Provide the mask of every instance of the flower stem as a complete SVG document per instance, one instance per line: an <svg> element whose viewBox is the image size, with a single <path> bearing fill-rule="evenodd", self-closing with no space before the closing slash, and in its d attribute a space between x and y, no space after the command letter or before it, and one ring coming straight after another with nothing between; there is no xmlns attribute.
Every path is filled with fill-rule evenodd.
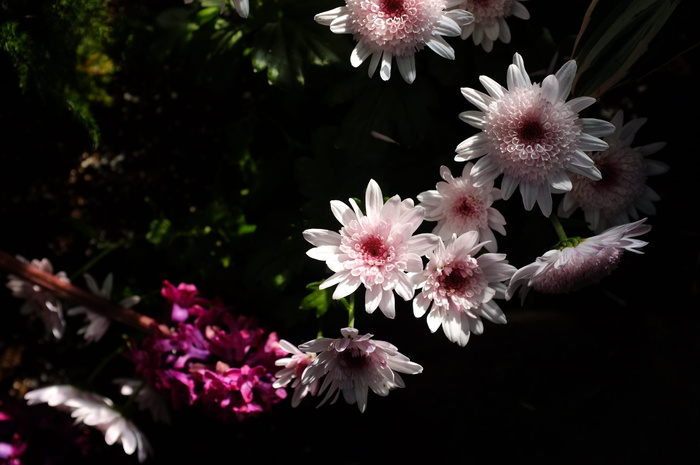
<svg viewBox="0 0 700 465"><path fill-rule="evenodd" d="M568 238L558 218L555 214L551 214L550 217L549 217L560 241L566 241L569 239Z"/></svg>
<svg viewBox="0 0 700 465"><path fill-rule="evenodd" d="M354 294L351 294L348 299L345 303L346 308L348 312L348 327L354 328L355 320L355 310L354 308L355 298Z"/></svg>

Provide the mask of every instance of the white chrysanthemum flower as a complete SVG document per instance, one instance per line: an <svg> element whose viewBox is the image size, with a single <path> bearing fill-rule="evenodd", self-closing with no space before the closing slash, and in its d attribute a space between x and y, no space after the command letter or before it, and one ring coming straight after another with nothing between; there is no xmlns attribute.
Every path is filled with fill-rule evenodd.
<svg viewBox="0 0 700 465"><path fill-rule="evenodd" d="M399 373L417 374L422 372L422 366L411 361L399 352L396 347L385 341L372 340L373 334L358 335L357 328L341 328L342 339L321 338L299 345L300 350L306 352L315 352L320 354L302 374L302 384L310 385L325 377L319 393L327 392L319 407L335 394L331 404L335 402L342 391L345 401L351 404L357 403L361 412L365 412L369 389L381 396L387 396L392 389L406 387Z"/></svg>
<svg viewBox="0 0 700 465"><path fill-rule="evenodd" d="M556 294L567 293L595 283L610 274L618 265L624 251L644 253L637 249L648 243L634 238L649 231L652 226L644 224L646 218L635 222L611 228L598 235L587 238L575 240L574 244L557 249L550 250L540 257L533 263L520 268L512 277L506 292L508 301L520 287L521 304L531 288L543 293Z"/></svg>
<svg viewBox="0 0 700 465"><path fill-rule="evenodd" d="M294 389L294 392L291 403L292 407L297 407L303 398L310 393L313 397L317 394L320 384L319 379L310 384L302 384L302 375L305 370L316 358L315 352L303 352L292 344L285 340L279 340L279 347L292 356L279 359L275 362L276 366L284 367L275 374L276 380L273 384L273 388L277 389L285 387L291 383L290 387Z"/></svg>
<svg viewBox="0 0 700 465"><path fill-rule="evenodd" d="M365 196L366 216L353 199L349 199L352 209L340 201L331 201L331 208L335 217L343 226L339 232L320 229L309 229L303 232L304 238L316 247L306 252L309 257L325 262L334 273L318 287L322 289L337 285L333 295L333 299L340 299L353 293L362 285L366 288L365 299L365 310L372 314L378 307L387 318L395 318L395 304L394 291L406 301L413 298L415 288L407 274L423 271L422 257L437 244L438 236L428 233L413 235L423 221L424 209L415 205L411 199L401 200L397 194L384 203L381 190L376 181L370 179Z"/></svg>
<svg viewBox="0 0 700 465"><path fill-rule="evenodd" d="M158 392L152 389L145 380L141 380L128 378L118 378L113 380L113 383L119 386L120 394L130 397L133 396L139 410L148 410L154 421L170 424L170 414L164 397Z"/></svg>
<svg viewBox="0 0 700 465"><path fill-rule="evenodd" d="M536 201L545 217L552 212L552 193L562 193L571 190L572 183L566 172L573 172L595 180L601 179L601 175L592 160L584 151L597 151L606 149L608 145L597 137L611 134L615 128L611 123L597 119L578 117L578 112L596 102L592 97L579 97L566 102L576 71L576 64L573 59L564 64L556 74L547 76L542 83L532 83L525 69L522 57L516 53L507 73L507 90L487 76L480 76L480 81L488 91L488 95L471 88L461 88L466 99L478 107L480 111L467 111L460 114L462 120L482 131L457 145L455 161L467 161L481 157L472 169L475 185L483 185L504 174L500 187L504 199L508 200L518 186L522 195L525 209L531 211Z"/></svg>
<svg viewBox="0 0 700 465"><path fill-rule="evenodd" d="M78 306L67 310L67 314L72 316L80 314L85 314L88 324L78 330L78 334L83 334L85 339L89 343L98 341L104 336L110 325L110 319L83 306ZM91 275L86 273L84 276L88 287L92 293L108 300L110 299L113 285L113 276L110 272L103 282L102 288L98 287L97 283ZM123 299L119 302L120 307L130 308L140 301L140 296L130 296Z"/></svg>
<svg viewBox="0 0 700 465"><path fill-rule="evenodd" d="M610 148L590 155L602 175L602 180L594 181L579 175L572 175L573 189L565 194L559 206L558 215L566 218L579 208L583 211L586 220L594 232L598 233L612 226L628 223L639 218L639 212L649 216L657 213L653 202L660 200L659 195L646 184L648 176L662 174L669 170L669 166L662 162L645 158L649 155L657 152L665 146L665 141L632 148L631 144L637 132L648 119L639 117L623 125L624 119L624 111L618 111L610 121L615 127L615 132L604 139Z"/></svg>
<svg viewBox="0 0 700 465"><path fill-rule="evenodd" d="M480 334L484 331L481 316L495 323L506 323L506 318L494 298L505 299L506 281L510 279L516 269L505 260L506 254L487 253L477 256L484 244L477 241L479 237L477 231L470 231L458 237L454 234L446 246L441 239L435 251L428 254L429 261L424 271L413 276L414 281L422 291L413 299L414 315L419 319L429 310L427 321L430 331L435 332L441 325L447 338L461 346L466 346L471 333Z"/></svg>
<svg viewBox="0 0 700 465"><path fill-rule="evenodd" d="M461 38L466 39L471 36L475 45L481 45L486 52L491 52L495 41L499 40L504 43L509 43L511 39L511 32L506 20L510 15L525 20L530 18L529 12L521 2L526 0L464 0L457 6L472 13L475 21L462 27Z"/></svg>
<svg viewBox="0 0 700 465"><path fill-rule="evenodd" d="M108 398L67 385L56 385L29 391L24 397L28 405L44 403L70 413L77 423L81 423L96 428L104 434L106 444L111 445L117 443L121 444L126 454L131 455L136 451L139 462L144 462L151 450L150 445L145 437L137 427L114 409L113 402Z"/></svg>
<svg viewBox="0 0 700 465"><path fill-rule="evenodd" d="M461 177L454 178L447 166L441 166L440 173L444 181L436 183L436 189L423 192L417 196L421 206L425 208L425 220L438 222L432 232L438 235L445 241L449 240L453 234L460 235L468 231L477 231L479 235L478 241L487 242L484 247L491 252L497 252L497 243L493 230L497 231L503 235L507 235L504 226L506 222L502 214L492 206L493 202L501 198L501 189L495 188L492 181L479 187L475 186L471 174L473 163L467 163L463 169Z"/></svg>
<svg viewBox="0 0 700 465"><path fill-rule="evenodd" d="M14 275L10 274L6 286L11 290L14 297L25 299L25 302L19 311L25 315L36 313L43 322L47 332L51 334L57 339L61 339L65 329L65 320L61 301L51 292L34 283L28 281ZM53 267L50 261L46 257L40 260L34 259L30 262L22 256L15 257L21 261L29 264L48 274L53 274ZM71 282L64 271L55 274L55 277L65 282Z"/></svg>
<svg viewBox="0 0 700 465"><path fill-rule="evenodd" d="M352 53L350 60L353 67L358 67L371 56L368 75L372 77L378 66L382 80L390 79L392 60L395 56L400 73L406 82L412 83L416 76L415 53L427 46L439 55L448 59L455 59L454 50L441 36L460 36L461 27L473 21L472 14L461 9L444 10L456 7L461 0L345 0L346 5L316 15L314 19L320 24L330 26L332 32L339 34L353 34L357 44Z"/></svg>

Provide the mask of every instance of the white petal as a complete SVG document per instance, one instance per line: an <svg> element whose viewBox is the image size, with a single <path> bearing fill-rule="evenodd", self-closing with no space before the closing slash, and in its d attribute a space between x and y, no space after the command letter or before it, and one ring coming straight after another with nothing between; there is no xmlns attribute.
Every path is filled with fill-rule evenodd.
<svg viewBox="0 0 700 465"><path fill-rule="evenodd" d="M426 45L435 52L442 57L447 59L454 60L455 56L453 48L440 36L434 36L426 41Z"/></svg>
<svg viewBox="0 0 700 465"><path fill-rule="evenodd" d="M577 67L575 60L569 60L557 71L555 75L559 82L559 99L566 100L570 92L573 81L576 73Z"/></svg>

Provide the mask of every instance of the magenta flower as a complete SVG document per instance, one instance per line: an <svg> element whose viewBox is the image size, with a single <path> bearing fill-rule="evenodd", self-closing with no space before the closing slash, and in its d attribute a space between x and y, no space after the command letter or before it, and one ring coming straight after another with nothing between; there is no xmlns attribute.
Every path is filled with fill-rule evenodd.
<svg viewBox="0 0 700 465"><path fill-rule="evenodd" d="M182 284L176 288L166 281L162 292L173 306L178 305L182 311L172 312L178 319L187 313L188 319L179 322L169 336L156 330L142 342L142 348L134 347L127 355L135 363L137 375L145 379L153 390L169 395L175 409L191 406L201 409L211 416L226 421L241 420L270 410L272 406L286 397L286 390L274 387L275 361L286 353L279 346L279 340L276 333L266 331L258 326L255 319L234 315L219 303L201 298L193 285Z"/></svg>

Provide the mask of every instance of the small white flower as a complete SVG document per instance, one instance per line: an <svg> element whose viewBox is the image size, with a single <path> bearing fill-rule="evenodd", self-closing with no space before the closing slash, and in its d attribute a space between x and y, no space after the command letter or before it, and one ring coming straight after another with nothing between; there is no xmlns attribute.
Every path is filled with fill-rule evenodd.
<svg viewBox="0 0 700 465"><path fill-rule="evenodd" d="M303 398L309 394L316 396L320 384L318 380L310 384L302 384L302 375L304 371L316 358L316 354L312 352L303 352L292 344L285 340L279 340L279 347L289 353L292 356L279 359L275 362L276 366L284 367L275 374L277 380L273 383L273 387L277 389L285 387L291 383L290 387L294 389L294 393L291 401L292 407L297 407Z"/></svg>
<svg viewBox="0 0 700 465"><path fill-rule="evenodd" d="M521 2L526 0L464 0L457 7L469 11L475 17L473 22L462 27L461 38L466 39L471 36L475 45L481 45L486 52L491 52L495 41L499 40L504 43L509 43L511 39L511 32L506 20L510 15L525 20L530 18L529 12Z"/></svg>
<svg viewBox="0 0 700 465"><path fill-rule="evenodd" d="M44 323L47 333L51 334L57 339L61 339L65 329L65 320L61 301L51 292L34 283L25 280L17 276L10 274L6 286L11 290L14 297L25 299L25 302L20 310L22 314L26 314L36 313ZM40 260L34 259L30 262L23 257L17 256L16 258L24 263L28 263L46 273L53 274L53 267L50 261L46 257ZM64 271L54 274L59 280L66 282L71 282Z"/></svg>
<svg viewBox="0 0 700 465"><path fill-rule="evenodd" d="M334 395L331 405L337 400L341 392L346 402L350 404L357 403L359 410L363 413L367 406L368 388L380 396L387 396L392 389L406 387L399 373L417 374L422 372L422 367L398 352L396 347L385 341L372 340L373 334L358 335L358 330L354 328L342 328L340 339L321 338L310 341L299 346L300 351L315 352L320 354L302 374L302 384L310 385L324 378L319 393L327 392L319 407Z"/></svg>
<svg viewBox="0 0 700 465"><path fill-rule="evenodd" d="M639 249L648 243L634 238L651 230L651 225L642 224L647 220L645 218L632 223L613 227L596 236L577 240L574 245L548 251L534 262L521 268L513 275L506 292L506 297L509 301L520 287L521 304L531 288L543 293L556 294L567 293L595 283L611 273L618 265L625 250L636 253L642 253Z"/></svg>
<svg viewBox="0 0 700 465"><path fill-rule="evenodd" d="M78 330L78 334L83 334L88 343L99 341L104 336L110 325L110 319L83 306L78 306L67 310L67 314L71 316L81 314L85 314L88 321L87 325ZM110 272L103 282L102 288L99 288L95 280L91 275L86 273L84 276L88 287L92 293L108 300L110 299L113 285L113 276ZM123 299L119 302L120 307L130 308L140 301L140 296L130 296Z"/></svg>
<svg viewBox="0 0 700 465"><path fill-rule="evenodd" d="M346 5L316 15L314 19L320 24L329 26L332 32L338 34L352 34L358 43L352 52L350 60L353 67L358 67L371 56L368 73L371 78L379 65L381 79L386 80L390 78L392 60L395 56L400 73L406 82L412 83L416 76L415 53L427 46L439 55L448 59L455 59L453 48L441 36L460 36L461 27L474 21L472 14L461 9L444 10L456 7L461 0L345 0Z"/></svg>
<svg viewBox="0 0 700 465"><path fill-rule="evenodd" d="M649 215L655 214L656 210L652 202L660 200L659 195L646 184L648 176L665 173L669 168L668 164L644 157L657 152L665 146L664 142L653 143L639 147L631 148L632 139L647 120L643 118L634 119L623 125L624 117L623 111L618 111L610 121L615 127L615 133L603 139L610 146L606 150L592 154L592 159L602 175L602 180L594 181L579 175L572 175L573 189L565 194L559 206L558 215L562 217L568 217L579 208L583 211L586 220L594 232L598 233L610 227L627 223L639 219L639 212Z"/></svg>
<svg viewBox="0 0 700 465"><path fill-rule="evenodd" d="M449 240L453 234L459 235L468 231L477 231L479 235L479 241L486 242L485 246L488 251L493 252L497 251L497 242L492 230L496 230L503 235L507 235L504 226L506 222L502 214L492 206L493 202L501 198L501 191L493 186L493 181L478 187L474 185L471 174L473 163L466 163L463 169L461 177L454 178L447 166L441 166L440 173L445 182L437 182L436 189L423 192L417 196L421 206L425 208L425 220L438 222L432 232L438 235L445 241Z"/></svg>
<svg viewBox="0 0 700 465"><path fill-rule="evenodd" d="M414 315L419 319L429 310L427 321L430 331L435 332L441 325L447 338L461 346L466 346L471 333L479 334L483 332L482 316L495 323L506 323L506 318L494 298L505 299L506 286L504 282L510 279L516 269L505 260L505 254L487 253L477 256L484 243L478 243L478 232L470 231L458 237L454 234L446 246L441 239L435 251L428 254L429 261L424 271L415 275L414 280L421 291L413 301Z"/></svg>
<svg viewBox="0 0 700 465"><path fill-rule="evenodd" d="M150 445L145 437L137 427L114 409L113 402L108 398L67 385L54 385L27 392L24 397L28 405L45 403L60 410L69 412L76 422L96 428L104 434L106 444L111 445L119 442L127 455L132 455L136 451L139 462L144 462L151 450Z"/></svg>
<svg viewBox="0 0 700 465"><path fill-rule="evenodd" d="M309 257L325 262L334 273L318 287L322 289L337 285L333 295L333 299L340 299L353 293L361 285L365 286L365 310L372 314L378 307L387 318L395 318L395 301L393 290L406 301L413 298L415 288L408 275L423 270L422 257L436 245L438 237L429 233L413 235L423 221L424 208L415 206L411 199L401 200L397 194L384 203L380 187L374 180L370 180L365 195L366 216L360 209L354 199L349 199L352 208L339 201L331 201L331 208L335 217L343 226L339 232L320 229L308 229L303 232L304 238L316 247L306 252Z"/></svg>
<svg viewBox="0 0 700 465"><path fill-rule="evenodd" d="M460 119L482 131L457 145L455 161L467 161L479 158L472 170L475 186L483 185L504 174L500 187L504 199L508 199L519 186L525 209L530 211L537 202L544 216L550 216L552 209L552 193L563 193L572 189L572 183L566 172L579 174L598 181L602 177L593 161L584 151L597 151L606 149L609 145L597 137L611 134L614 129L613 124L597 119L578 117L578 112L594 103L595 99L588 97L579 97L566 102L576 71L576 64L573 59L564 64L556 74L547 76L542 83L532 83L520 55L516 53L507 73L507 89L487 76L480 76L480 81L488 91L488 95L471 88L462 88L462 95L480 110L460 113Z"/></svg>

